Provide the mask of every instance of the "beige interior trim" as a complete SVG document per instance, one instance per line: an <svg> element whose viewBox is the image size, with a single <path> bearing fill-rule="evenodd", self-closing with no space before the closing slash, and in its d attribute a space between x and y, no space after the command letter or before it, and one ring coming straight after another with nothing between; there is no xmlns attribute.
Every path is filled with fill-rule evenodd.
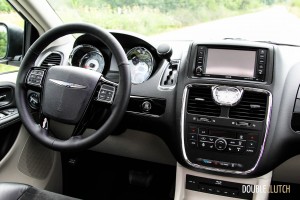
<svg viewBox="0 0 300 200"><path fill-rule="evenodd" d="M187 174L196 176L201 177L214 179L232 182L247 184L260 185L265 185L267 189L270 185L272 176L272 172L269 173L263 176L256 178L235 178L212 175L204 173L193 171L186 168L177 163L176 180L175 200L202 200L200 199L207 200L224 200L228 199L235 200L238 198L234 198L221 196L205 193L194 191L189 190L185 189L185 185L186 177ZM260 193L258 194L254 194L253 199L254 200L267 200L268 198L268 193Z"/></svg>
<svg viewBox="0 0 300 200"><path fill-rule="evenodd" d="M99 152L126 157L153 162L170 165L176 165L176 161L174 157L167 146L161 138L153 134L148 133L129 129L121 135L114 136L113 134L100 143L92 148L92 150ZM94 131L89 129L84 135L92 134Z"/></svg>
<svg viewBox="0 0 300 200"><path fill-rule="evenodd" d="M12 147L5 157L0 161L0 178L1 182L12 182L23 183L31 185L41 189L46 189L50 191L61 193L62 191L62 173L61 164L60 153L56 152L51 152L54 153L54 157L52 165L47 177L43 179L34 178L23 173L19 171L18 166L20 159L20 157L28 140L31 136L30 137L28 133L22 125L16 140ZM38 165L38 163L29 163L30 164ZM45 149L47 151L51 151L53 150ZM28 162L32 160L28 159ZM45 146L41 148L46 148ZM40 152L36 152L37 154Z"/></svg>

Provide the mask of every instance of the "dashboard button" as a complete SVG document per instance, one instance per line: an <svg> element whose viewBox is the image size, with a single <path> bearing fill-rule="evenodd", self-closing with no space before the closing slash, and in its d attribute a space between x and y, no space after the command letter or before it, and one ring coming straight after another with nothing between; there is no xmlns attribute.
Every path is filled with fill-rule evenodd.
<svg viewBox="0 0 300 200"><path fill-rule="evenodd" d="M238 145L238 141L240 140L233 140L227 139L227 143L230 145Z"/></svg>
<svg viewBox="0 0 300 200"><path fill-rule="evenodd" d="M141 106L143 111L145 112L149 112L151 110L152 106L151 102L147 101L144 101Z"/></svg>
<svg viewBox="0 0 300 200"><path fill-rule="evenodd" d="M204 159L202 159L202 163L208 165L210 165L214 162L212 160Z"/></svg>
<svg viewBox="0 0 300 200"><path fill-rule="evenodd" d="M223 190L223 194L227 196L228 194L229 196L229 190L225 190L227 189Z"/></svg>
<svg viewBox="0 0 300 200"><path fill-rule="evenodd" d="M246 140L238 140L237 143L238 146L245 146L246 144Z"/></svg>
<svg viewBox="0 0 300 200"><path fill-rule="evenodd" d="M262 49L260 49L259 52L260 55L265 55L266 54L266 50Z"/></svg>
<svg viewBox="0 0 300 200"><path fill-rule="evenodd" d="M241 133L238 133L237 135L237 139L239 139L244 140L245 138L245 134Z"/></svg>
<svg viewBox="0 0 300 200"><path fill-rule="evenodd" d="M207 143L205 142L199 142L199 148L202 149L206 149L207 147Z"/></svg>
<svg viewBox="0 0 300 200"><path fill-rule="evenodd" d="M199 141L207 141L208 139L208 137L206 136L199 135Z"/></svg>
<svg viewBox="0 0 300 200"><path fill-rule="evenodd" d="M198 131L198 130L196 126L189 126L188 129L188 133L196 133L197 135Z"/></svg>
<svg viewBox="0 0 300 200"><path fill-rule="evenodd" d="M204 66L200 65L196 67L195 71L196 75L201 75L203 71L203 67Z"/></svg>
<svg viewBox="0 0 300 200"><path fill-rule="evenodd" d="M204 135L208 135L208 130L200 128L198 130L199 134Z"/></svg>
<svg viewBox="0 0 300 200"><path fill-rule="evenodd" d="M207 149L214 149L214 143L208 143L207 145Z"/></svg>
<svg viewBox="0 0 300 200"><path fill-rule="evenodd" d="M199 191L202 192L206 192L207 188L205 185L200 184L199 187Z"/></svg>
<svg viewBox="0 0 300 200"><path fill-rule="evenodd" d="M187 133L188 139L189 140L197 140L197 134L193 134L189 133L188 135Z"/></svg>
<svg viewBox="0 0 300 200"><path fill-rule="evenodd" d="M197 141L195 140L188 140L188 146L192 148L197 148Z"/></svg>
<svg viewBox="0 0 300 200"><path fill-rule="evenodd" d="M237 153L243 153L245 151L245 147L241 146L232 146L234 152Z"/></svg>
<svg viewBox="0 0 300 200"><path fill-rule="evenodd" d="M207 188L207 192L212 193L216 192L215 191L213 187L208 186Z"/></svg>
<svg viewBox="0 0 300 200"><path fill-rule="evenodd" d="M260 65L259 64L258 69L265 69L265 66L264 65Z"/></svg>
<svg viewBox="0 0 300 200"><path fill-rule="evenodd" d="M215 142L215 137L208 137L208 141L211 142Z"/></svg>
<svg viewBox="0 0 300 200"><path fill-rule="evenodd" d="M186 189L195 190L199 189L197 187L197 180L192 176L186 176Z"/></svg>
<svg viewBox="0 0 300 200"><path fill-rule="evenodd" d="M248 154L252 154L255 153L255 149L253 148L248 148L244 151Z"/></svg>
<svg viewBox="0 0 300 200"><path fill-rule="evenodd" d="M235 169L237 166L237 164L235 163L230 163L229 166L230 168Z"/></svg>
<svg viewBox="0 0 300 200"><path fill-rule="evenodd" d="M249 148L256 148L257 142L253 141L247 141L247 143L246 147Z"/></svg>
<svg viewBox="0 0 300 200"><path fill-rule="evenodd" d="M217 194L221 194L222 192L222 190L217 188L216 190L215 188L215 193Z"/></svg>
<svg viewBox="0 0 300 200"><path fill-rule="evenodd" d="M230 195L235 196L239 195L238 194L238 191L237 191L233 190L235 191L230 191Z"/></svg>
<svg viewBox="0 0 300 200"><path fill-rule="evenodd" d="M225 167L230 167L230 163L226 162L220 162L220 166Z"/></svg>
<svg viewBox="0 0 300 200"><path fill-rule="evenodd" d="M198 56L203 56L204 55L204 51L203 50L205 49L199 50L198 48Z"/></svg>
<svg viewBox="0 0 300 200"><path fill-rule="evenodd" d="M263 69L258 69L258 75L264 75L265 74L265 70Z"/></svg>
<svg viewBox="0 0 300 200"><path fill-rule="evenodd" d="M234 150L232 146L228 146L227 149L228 152L234 152Z"/></svg>
<svg viewBox="0 0 300 200"><path fill-rule="evenodd" d="M214 149L214 143L205 142L201 142L200 140L199 144L199 148L202 149Z"/></svg>
<svg viewBox="0 0 300 200"><path fill-rule="evenodd" d="M227 139L227 143L230 145L237 146L245 146L246 142L245 140L233 140Z"/></svg>
<svg viewBox="0 0 300 200"><path fill-rule="evenodd" d="M247 135L246 139L249 140L258 141L258 135L250 134L248 135Z"/></svg>

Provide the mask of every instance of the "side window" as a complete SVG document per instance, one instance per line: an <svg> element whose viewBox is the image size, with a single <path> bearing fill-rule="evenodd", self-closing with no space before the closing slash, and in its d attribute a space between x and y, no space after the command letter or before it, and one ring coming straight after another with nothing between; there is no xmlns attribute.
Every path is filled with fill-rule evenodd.
<svg viewBox="0 0 300 200"><path fill-rule="evenodd" d="M6 0L1 0L0 3L0 74L9 72L18 71L18 68L21 62L22 56L23 45L24 31L24 20L13 8Z"/></svg>

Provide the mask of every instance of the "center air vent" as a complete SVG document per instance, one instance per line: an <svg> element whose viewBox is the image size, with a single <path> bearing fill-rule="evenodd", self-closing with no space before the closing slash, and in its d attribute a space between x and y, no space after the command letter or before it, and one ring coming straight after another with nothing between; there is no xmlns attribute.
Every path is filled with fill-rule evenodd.
<svg viewBox="0 0 300 200"><path fill-rule="evenodd" d="M268 95L264 93L258 92L248 91L244 91L244 93L242 99L239 104L235 106L230 108L230 110L229 117L232 118L248 120L262 121L265 119L267 106Z"/></svg>
<svg viewBox="0 0 300 200"><path fill-rule="evenodd" d="M57 65L60 65L62 60L62 56L61 54L52 52L52 53L49 54L43 61L41 65L41 66L45 67L49 67Z"/></svg>
<svg viewBox="0 0 300 200"><path fill-rule="evenodd" d="M211 86L202 86L200 87L196 87L190 88L188 98L187 112L191 114L196 114L210 116L220 116L221 111L221 107L216 104L213 100L212 97Z"/></svg>

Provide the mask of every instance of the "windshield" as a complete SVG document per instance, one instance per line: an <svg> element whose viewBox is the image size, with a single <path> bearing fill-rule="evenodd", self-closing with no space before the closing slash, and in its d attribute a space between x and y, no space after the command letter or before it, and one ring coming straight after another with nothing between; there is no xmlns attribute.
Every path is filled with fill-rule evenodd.
<svg viewBox="0 0 300 200"><path fill-rule="evenodd" d="M149 36L155 39L164 40L211 40L228 38L235 39L241 39L255 41L269 41L296 45L300 45L300 0L195 0L180 0L176 1L170 0L68 0L64 1L48 0L49 3L64 22L87 22L95 24L107 29L113 29L130 31Z"/></svg>

